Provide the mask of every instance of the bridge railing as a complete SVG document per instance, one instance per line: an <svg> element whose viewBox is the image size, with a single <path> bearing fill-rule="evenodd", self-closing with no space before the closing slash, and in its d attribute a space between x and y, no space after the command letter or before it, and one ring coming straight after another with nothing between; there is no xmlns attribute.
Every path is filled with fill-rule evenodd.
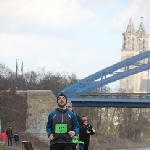
<svg viewBox="0 0 150 150"><path fill-rule="evenodd" d="M72 93L67 92L63 94L66 94L69 99L69 97L71 98L75 97L73 98L96 98L111 99L150 99L150 93L96 93L98 92L94 93L83 93L85 94L77 93L73 93Z"/></svg>

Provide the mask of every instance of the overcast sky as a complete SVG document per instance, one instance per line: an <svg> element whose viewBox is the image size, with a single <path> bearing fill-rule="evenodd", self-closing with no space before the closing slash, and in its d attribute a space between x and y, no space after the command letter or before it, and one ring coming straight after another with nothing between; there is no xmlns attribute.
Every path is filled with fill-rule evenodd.
<svg viewBox="0 0 150 150"><path fill-rule="evenodd" d="M122 35L126 30L130 18L132 18L134 24L135 30L138 30L141 21L141 17L143 17L143 22L147 33L150 34L150 1L146 0L0 0L0 62L6 65L13 71L15 71L16 59L17 59L19 69L23 60L24 65L24 72L30 71L32 70L37 71L38 68L45 68L46 72L50 71L53 72L67 72L68 74L75 73L79 79L84 78L120 61L121 59Z"/></svg>

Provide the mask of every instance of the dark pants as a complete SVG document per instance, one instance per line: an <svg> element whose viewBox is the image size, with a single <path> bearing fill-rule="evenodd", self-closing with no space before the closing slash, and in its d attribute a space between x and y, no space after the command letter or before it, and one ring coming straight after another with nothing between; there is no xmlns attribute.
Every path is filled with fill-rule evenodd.
<svg viewBox="0 0 150 150"><path fill-rule="evenodd" d="M79 150L88 150L89 145L90 144L86 142L85 144L79 144Z"/></svg>
<svg viewBox="0 0 150 150"><path fill-rule="evenodd" d="M72 150L76 150L77 148L77 143L73 143L72 146Z"/></svg>
<svg viewBox="0 0 150 150"><path fill-rule="evenodd" d="M16 147L18 145L18 141L15 140Z"/></svg>
<svg viewBox="0 0 150 150"><path fill-rule="evenodd" d="M84 144L84 150L88 150L89 144L90 143L86 144L88 143Z"/></svg>
<svg viewBox="0 0 150 150"><path fill-rule="evenodd" d="M56 143L50 146L50 150L72 150L72 143Z"/></svg>
<svg viewBox="0 0 150 150"><path fill-rule="evenodd" d="M84 144L79 144L79 150L84 150Z"/></svg>
<svg viewBox="0 0 150 150"><path fill-rule="evenodd" d="M9 137L8 135L8 147L10 143L11 147L12 145L12 137Z"/></svg>

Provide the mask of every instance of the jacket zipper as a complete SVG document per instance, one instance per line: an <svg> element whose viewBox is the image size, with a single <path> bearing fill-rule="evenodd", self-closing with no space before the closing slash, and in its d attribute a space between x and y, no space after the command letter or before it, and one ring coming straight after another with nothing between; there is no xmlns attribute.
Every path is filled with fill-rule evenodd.
<svg viewBox="0 0 150 150"><path fill-rule="evenodd" d="M62 114L62 124L63 122L63 112Z"/></svg>

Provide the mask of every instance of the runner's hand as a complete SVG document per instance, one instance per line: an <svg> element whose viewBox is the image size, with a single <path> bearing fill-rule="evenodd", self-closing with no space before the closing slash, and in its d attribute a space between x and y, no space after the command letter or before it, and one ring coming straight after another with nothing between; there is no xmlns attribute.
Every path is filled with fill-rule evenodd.
<svg viewBox="0 0 150 150"><path fill-rule="evenodd" d="M50 140L53 140L54 138L53 134L52 133L49 137Z"/></svg>
<svg viewBox="0 0 150 150"><path fill-rule="evenodd" d="M87 130L86 133L89 134L91 133Z"/></svg>
<svg viewBox="0 0 150 150"><path fill-rule="evenodd" d="M67 132L69 133L70 137L72 137L76 134L74 133L76 132L72 131Z"/></svg>

